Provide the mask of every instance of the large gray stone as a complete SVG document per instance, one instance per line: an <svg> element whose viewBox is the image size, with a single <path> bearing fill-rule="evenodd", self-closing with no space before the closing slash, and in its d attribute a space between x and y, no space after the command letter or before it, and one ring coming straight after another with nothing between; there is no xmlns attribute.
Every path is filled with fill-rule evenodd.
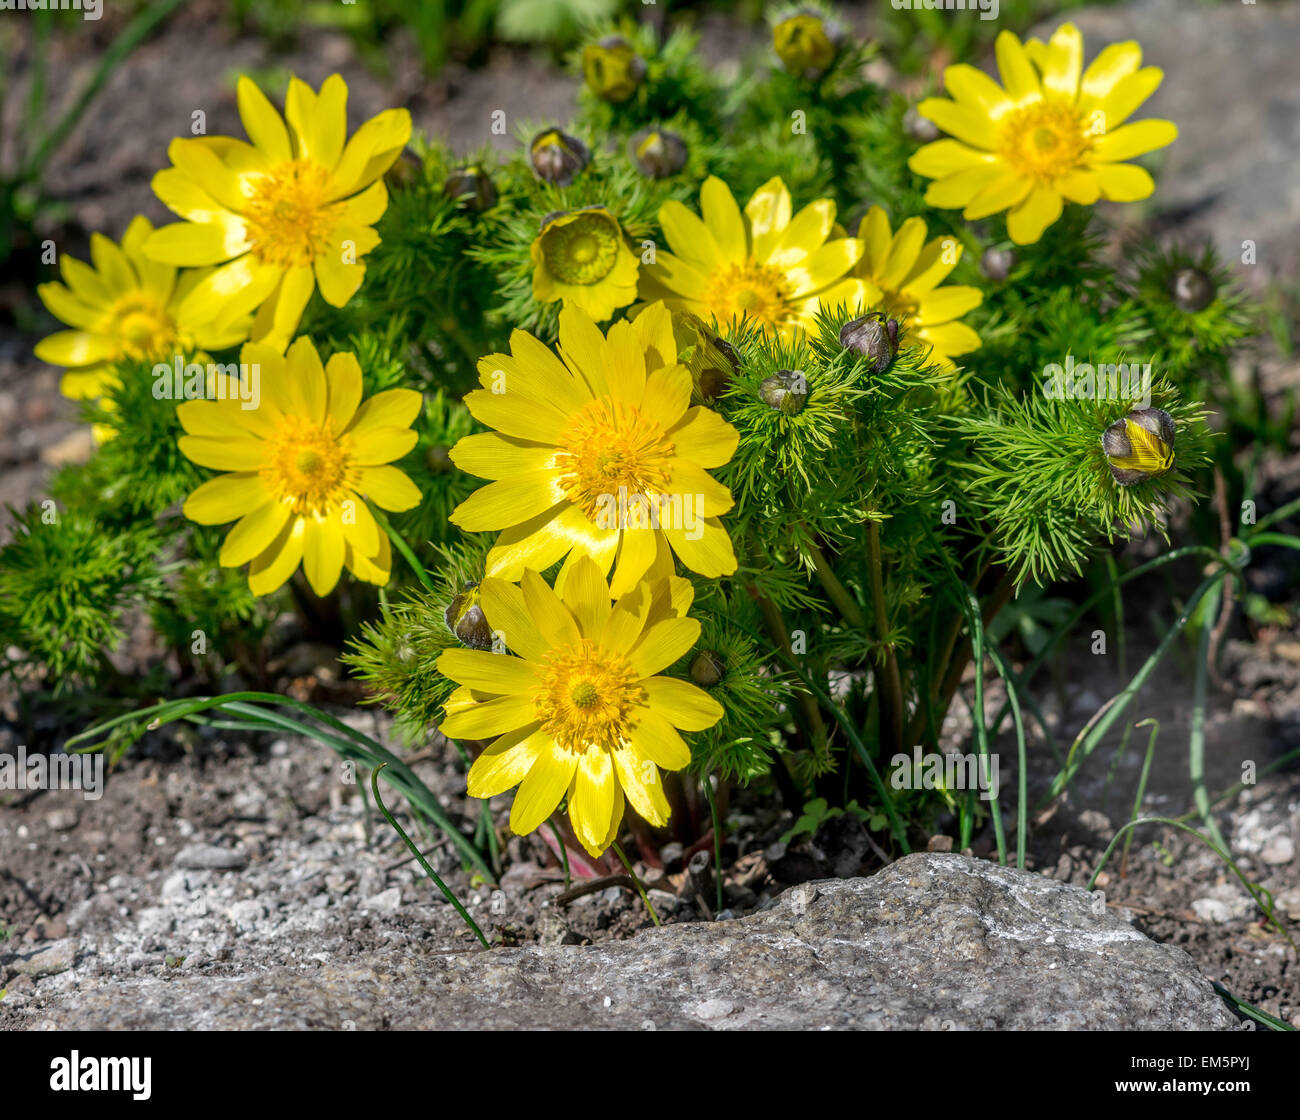
<svg viewBox="0 0 1300 1120"><path fill-rule="evenodd" d="M928 853L909 856L868 879L832 880L792 887L763 912L736 921L678 925L595 946L536 946L480 952L421 952L409 949L371 955L363 965L281 968L254 975L116 980L23 1009L10 1025L40 1029L463 1029L484 1028L629 1029L1234 1029L1236 1021L1181 949L1154 943L1080 890L1036 875L957 855Z"/></svg>

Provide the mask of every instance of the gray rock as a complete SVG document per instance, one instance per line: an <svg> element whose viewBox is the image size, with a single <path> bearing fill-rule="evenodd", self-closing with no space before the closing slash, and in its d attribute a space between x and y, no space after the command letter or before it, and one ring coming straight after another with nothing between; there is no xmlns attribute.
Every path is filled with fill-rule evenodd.
<svg viewBox="0 0 1300 1120"><path fill-rule="evenodd" d="M680 924L589 947L549 945L481 952L459 947L390 946L348 966L326 964L309 972L286 966L234 976L178 974L122 980L16 1012L18 1024L39 1020L60 1029L339 1029L347 1022L359 1029L998 1029L1235 1029L1237 1023L1182 949L1155 943L1105 909L1096 914L1089 893L1044 877L953 854L922 853L905 858L869 879L826 880L783 895L762 912L727 923Z"/></svg>
<svg viewBox="0 0 1300 1120"><path fill-rule="evenodd" d="M243 851L220 848L212 845L190 845L181 850L175 858L174 862L177 867L193 870L240 870L248 865L248 855Z"/></svg>
<svg viewBox="0 0 1300 1120"><path fill-rule="evenodd" d="M34 980L66 972L74 966L77 946L74 940L65 939L47 945L36 952L27 954L11 961L10 965L18 974L28 976Z"/></svg>
<svg viewBox="0 0 1300 1120"><path fill-rule="evenodd" d="M1166 75L1158 90L1133 117L1171 119L1179 126L1179 139L1150 162L1158 168L1156 194L1141 206L1188 238L1211 240L1239 278L1252 286L1294 275L1300 260L1300 192L1295 189L1295 153L1300 147L1300 82L1295 81L1295 60L1300 51L1300 6L1279 4L1189 4L1184 0L1136 0L1122 5L1088 8L1068 16L1084 34L1086 62L1111 43L1135 38L1143 47L1143 64L1161 67ZM1243 240L1256 244L1257 266L1242 266ZM1066 17L1040 24L1035 33L1044 38ZM1116 204L1114 214L1133 204Z"/></svg>

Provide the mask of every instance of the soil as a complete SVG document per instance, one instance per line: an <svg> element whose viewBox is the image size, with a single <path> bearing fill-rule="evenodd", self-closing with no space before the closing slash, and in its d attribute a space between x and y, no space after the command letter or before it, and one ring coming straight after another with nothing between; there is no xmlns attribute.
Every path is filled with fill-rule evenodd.
<svg viewBox="0 0 1300 1120"><path fill-rule="evenodd" d="M196 969L220 975L272 963L344 962L364 949L418 941L469 948L473 938L330 752L303 740L170 728L146 737L110 774L102 800L87 801L74 791L0 793L0 1027L16 1025L18 1009L108 974ZM283 56L227 30L215 1L197 0L124 66L51 168L51 181L69 208L69 221L54 233L62 250L84 257L88 229L119 233L133 212L166 219L146 186L170 139L196 106L208 109L210 132L230 131L237 125L226 73L274 64L317 82L334 69L346 75L357 119L395 102L412 105L418 127L434 126L464 150L492 140L482 122L496 106L519 118L567 117L573 85L527 53L502 50L481 70L451 69L432 84L421 78L411 45L394 44L385 81L365 70L345 37L314 31ZM1202 844L1171 827L1149 826L1137 834L1122 870L1118 850L1097 880L1109 906L1126 909L1149 936L1183 946L1211 979L1276 1016L1300 1026L1300 973L1295 950L1267 921L1233 873ZM499 884L482 884L465 872L445 839L420 837L421 848L495 943L584 943L627 936L651 920L636 894L617 879L566 903L562 869L544 840L508 836L508 798L499 798L491 811L506 856ZM1223 647L1222 682L1211 690L1206 727L1207 786L1213 793L1235 786L1249 761L1260 770L1300 746L1300 631L1290 627L1249 630L1238 620ZM870 872L882 863L875 837L853 822L835 821L810 842L779 843L794 818L758 792L733 791L723 846L725 910L751 912L790 883ZM53 466L89 454L89 436L57 389L58 373L31 358L32 335L0 322L0 464L0 505L38 498ZM1117 764L1115 735L1083 766L1069 794L1032 820L1027 865L1057 878L1086 886L1116 828L1130 817L1146 736L1137 731ZM1226 799L1214 814L1244 875L1271 891L1277 914L1293 938L1300 927L1300 772L1294 762ZM1181 652L1159 672L1130 709L1129 719L1156 718L1161 728L1143 813L1178 817L1193 806L1186 750L1191 709L1190 673ZM1040 706L1057 742L1066 746L1104 701L1123 687L1114 656L1093 657L1081 630L1041 689ZM698 890L677 844L637 866L664 921L708 920L716 907L711 889ZM355 696L325 652L299 649L306 665L280 685L332 703L340 717L392 745L387 717L342 701ZM22 720L13 693L0 694L0 752L50 750L83 725L74 712L43 712L34 725ZM416 751L415 770L468 832L479 810L464 797L463 765L436 733ZM1175 608L1169 593L1143 588L1126 600L1150 613L1134 619L1127 652L1130 672L1150 650ZM63 938L73 942L80 967L36 979L16 972L13 953ZM70 98L102 47L90 41L60 47L58 97ZM1028 784L1036 803L1059 767L1031 721ZM1265 463L1273 506L1300 492L1300 456ZM1275 402L1300 381L1295 361L1265 357L1265 388ZM0 312L31 323L31 285L22 277L0 287ZM1257 566L1274 599L1297 586L1293 554ZM1005 732L998 740L1004 803L1014 804L1016 741ZM958 702L944 728L944 741L966 750L970 719ZM988 829L974 840L975 854L995 855ZM127 652L137 668L158 654L139 646ZM986 700L990 716L1002 702L995 682ZM212 868L214 848L238 867ZM391 806L410 831L413 825L394 795Z"/></svg>

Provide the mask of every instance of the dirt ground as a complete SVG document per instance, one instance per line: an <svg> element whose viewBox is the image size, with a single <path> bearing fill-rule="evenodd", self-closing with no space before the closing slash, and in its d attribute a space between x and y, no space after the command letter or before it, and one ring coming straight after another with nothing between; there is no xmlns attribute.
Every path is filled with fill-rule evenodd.
<svg viewBox="0 0 1300 1120"><path fill-rule="evenodd" d="M74 791L0 793L0 989L0 1027L16 1023L15 1011L106 974L197 969L222 974L261 964L344 960L365 948L416 941L469 946L470 935L329 752L308 742L189 730L150 735L111 774L102 800L87 801ZM523 120L566 117L573 87L526 53L502 52L481 72L454 68L434 83L421 78L412 47L395 45L386 81L371 75L337 34L313 33L287 57L270 57L261 43L232 36L206 0L195 0L162 36L141 48L67 144L52 174L71 216L59 243L80 256L88 229L119 233L134 212L165 220L147 182L194 106L208 108L210 132L237 128L227 72L284 65L315 83L336 69L347 77L358 114L409 103L419 127L433 128L467 149L490 139L482 122L496 106ZM1242 885L1211 851L1174 829L1152 826L1136 835L1123 877L1117 852L1097 885L1150 936L1185 947L1209 977L1271 1013L1300 1026L1300 982L1296 952L1267 922ZM617 881L567 902L558 861L543 841L508 837L508 798L493 808L507 858L500 884L477 884L462 870L445 839L421 845L496 942L579 943L626 936L650 922L640 899ZM1212 691L1206 731L1209 789L1216 793L1237 783L1248 760L1261 769L1300 745L1300 627L1249 634L1238 622L1224 648L1222 684ZM57 390L57 373L31 358L31 339L12 324L33 310L27 277L5 277L0 298L0 506L38 497L53 466L89 453L89 437ZM874 871L881 863L871 835L839 822L810 842L779 844L793 819L756 794L736 791L725 824L725 909L749 913L791 882ZM1086 886L1115 830L1129 817L1145 744L1140 732L1111 773L1118 740L1113 736L1081 772L1070 795L1037 821L1029 841L1029 867ZM1224 801L1215 815L1245 876L1269 889L1291 936L1300 938L1300 772L1294 763ZM1192 808L1187 749L1191 703L1189 670L1174 659L1141 695L1129 715L1160 720L1161 733L1143 812L1177 817ZM1094 658L1078 634L1054 676L1042 675L1040 704L1058 742L1064 745L1121 685L1113 660ZM687 873L680 845L658 853L662 867L638 867L664 920L706 920L715 910L713 894ZM0 694L0 753L52 748L81 726L75 712L41 709L29 723L11 693ZM470 829L478 808L464 797L463 768L455 752L435 735L419 751L415 769L452 815ZM67 938L84 966L36 980L13 968L14 951ZM338 699L350 691L321 651L297 649L301 668L285 675L285 686ZM1300 493L1300 455L1265 465L1274 506ZM59 96L70 96L96 56L82 43L59 59ZM1057 768L1037 730L1031 735L1030 792L1037 801ZM1277 399L1300 382L1296 362L1266 356L1264 386ZM386 717L348 705L339 716L388 742ZM1289 554L1260 565L1260 578L1295 587L1295 562ZM1130 666L1154 645L1155 626L1140 616L1130 639ZM1015 740L1001 736L1004 799L1014 796ZM1175 608L1157 587L1137 605L1167 620ZM961 743L970 723L959 703L944 728L947 740ZM991 715L1003 698L995 685L986 700ZM991 837L979 836L975 854L990 855Z"/></svg>

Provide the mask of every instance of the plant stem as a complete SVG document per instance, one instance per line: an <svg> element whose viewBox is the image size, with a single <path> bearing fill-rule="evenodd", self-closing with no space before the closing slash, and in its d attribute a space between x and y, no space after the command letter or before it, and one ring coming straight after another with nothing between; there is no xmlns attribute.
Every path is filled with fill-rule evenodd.
<svg viewBox="0 0 1300 1120"><path fill-rule="evenodd" d="M902 749L904 706L900 672L894 647L888 638L890 627L884 594L882 557L879 534L879 522L872 520L867 523L868 558L871 572L871 586L876 628L883 658L883 666L876 666L875 673L880 702L879 715L883 755L892 756Z"/></svg>
<svg viewBox="0 0 1300 1120"><path fill-rule="evenodd" d="M371 784L372 794L378 808L398 834L418 861L428 876L475 934L485 949L491 948L482 931L456 896L436 873L415 844L383 803L378 786L379 773L389 764L382 763L371 772Z"/></svg>
<svg viewBox="0 0 1300 1120"><path fill-rule="evenodd" d="M654 925L658 928L662 924L656 911L649 899L644 887L618 843L614 842L611 846L626 869L651 917Z"/></svg>

